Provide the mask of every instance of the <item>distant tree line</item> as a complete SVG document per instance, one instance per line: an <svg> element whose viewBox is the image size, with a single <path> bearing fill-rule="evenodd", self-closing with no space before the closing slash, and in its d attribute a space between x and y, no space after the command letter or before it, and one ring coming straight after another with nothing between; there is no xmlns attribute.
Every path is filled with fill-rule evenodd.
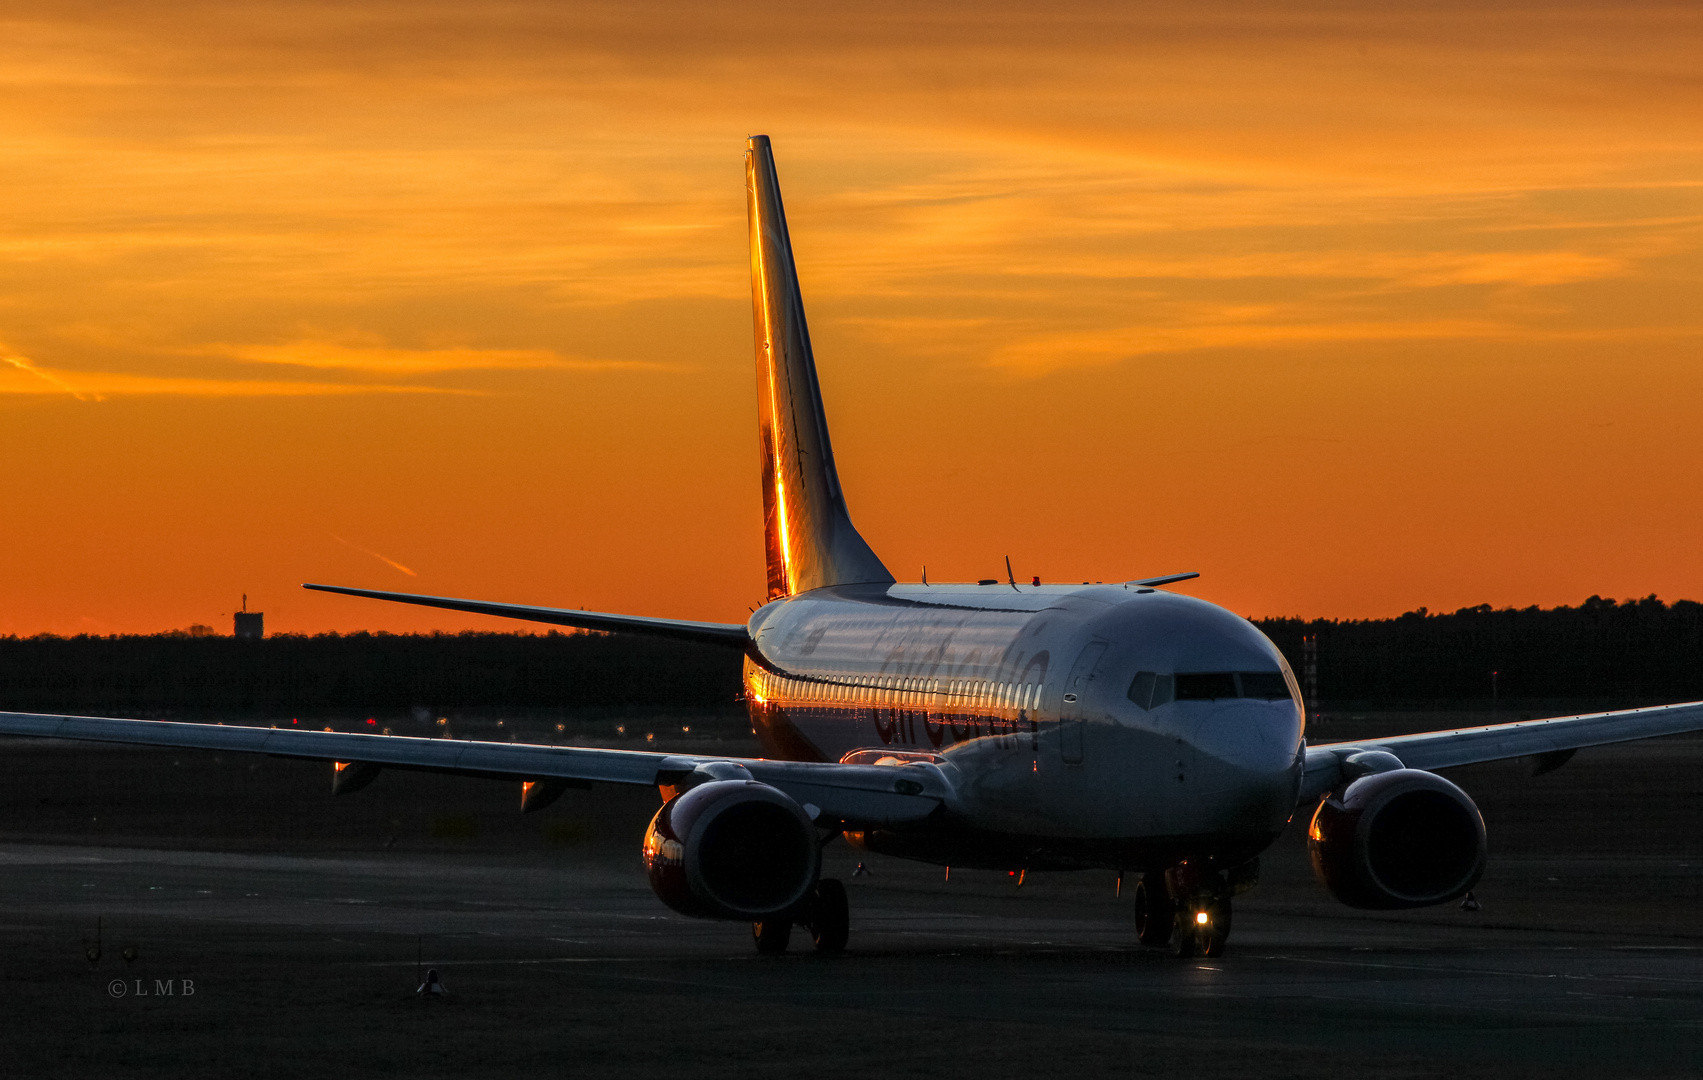
<svg viewBox="0 0 1703 1080"><path fill-rule="evenodd" d="M1484 604L1444 614L1419 609L1388 620L1340 620L1267 619L1257 623L1301 672L1304 636L1317 636L1319 702L1328 709L1358 706L1448 707L1481 706L1498 697L1509 704L1565 701L1627 706L1703 699L1703 604L1682 600L1669 605L1653 596L1624 602L1593 596L1576 607L1499 609Z"/></svg>
<svg viewBox="0 0 1703 1080"><path fill-rule="evenodd" d="M396 711L412 709L567 708L594 706L696 706L732 703L741 688L738 655L728 650L653 639L578 633L513 634L472 632L422 635L368 634L277 635L257 641L178 631L153 636L0 637L0 710L60 712L234 709L277 712L329 710Z"/></svg>
<svg viewBox="0 0 1703 1080"><path fill-rule="evenodd" d="M281 635L250 642L196 630L156 635L0 638L0 710L59 712L235 709L269 711L629 707L700 707L729 704L740 693L740 660L731 650L629 636L570 633L351 634ZM1629 705L1703 699L1703 605L1689 600L1667 605L1654 596L1622 603L1593 596L1576 607L1492 610L1487 604L1437 615L1421 609L1382 620L1267 619L1257 622L1301 673L1304 637L1317 638L1319 707L1477 707L1497 696L1508 705L1561 701Z"/></svg>

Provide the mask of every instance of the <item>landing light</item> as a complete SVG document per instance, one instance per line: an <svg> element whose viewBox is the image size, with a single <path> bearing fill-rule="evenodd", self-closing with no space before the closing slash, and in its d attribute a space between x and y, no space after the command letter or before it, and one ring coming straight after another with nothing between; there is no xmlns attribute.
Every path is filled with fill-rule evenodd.
<svg viewBox="0 0 1703 1080"><path fill-rule="evenodd" d="M1204 911L1196 913L1196 922L1200 925L1204 925L1208 923L1209 919L1208 913Z"/></svg>

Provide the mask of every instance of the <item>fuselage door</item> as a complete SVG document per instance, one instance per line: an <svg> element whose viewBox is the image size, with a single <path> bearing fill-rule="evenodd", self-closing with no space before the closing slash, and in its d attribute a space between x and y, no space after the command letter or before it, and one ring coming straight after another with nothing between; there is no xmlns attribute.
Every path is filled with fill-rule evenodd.
<svg viewBox="0 0 1703 1080"><path fill-rule="evenodd" d="M1084 735L1086 698L1095 676L1097 667L1108 646L1106 642L1094 642L1086 647L1076 661L1066 681L1060 711L1060 745L1062 760L1069 764L1081 763L1084 758Z"/></svg>

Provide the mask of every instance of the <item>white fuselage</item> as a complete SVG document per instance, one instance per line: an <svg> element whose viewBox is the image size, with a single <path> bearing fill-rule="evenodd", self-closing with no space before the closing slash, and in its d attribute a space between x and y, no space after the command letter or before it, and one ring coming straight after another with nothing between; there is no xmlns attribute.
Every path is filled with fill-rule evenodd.
<svg viewBox="0 0 1703 1080"><path fill-rule="evenodd" d="M1215 605L1175 594L1127 586L1017 586L1001 585L872 585L822 588L771 603L753 614L744 673L753 727L770 755L805 760L929 759L951 774L956 797L940 820L921 830L853 836L873 849L941 862L1002 867L1097 865L1138 868L1192 858L1230 864L1253 855L1273 841L1293 812L1303 761L1303 714L1288 666L1275 646L1247 621Z"/></svg>

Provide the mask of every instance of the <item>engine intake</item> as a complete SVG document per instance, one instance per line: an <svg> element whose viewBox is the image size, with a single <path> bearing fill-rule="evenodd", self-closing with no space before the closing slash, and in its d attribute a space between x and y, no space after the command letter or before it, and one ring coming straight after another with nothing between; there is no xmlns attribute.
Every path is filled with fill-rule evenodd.
<svg viewBox="0 0 1703 1080"><path fill-rule="evenodd" d="M1349 906L1366 909L1402 909L1440 904L1461 897L1479 881L1487 858L1486 833L1478 808L1461 789L1438 775L1418 770L1401 769L1364 776L1321 802L1309 827L1309 851L1314 872L1336 898Z"/></svg>
<svg viewBox="0 0 1703 1080"><path fill-rule="evenodd" d="M814 887L820 871L820 849L814 826L799 804L775 787L749 780L721 780L702 783L669 800L655 815L646 833L643 851L648 877L654 892L671 908L688 916L755 921L797 909Z"/></svg>

